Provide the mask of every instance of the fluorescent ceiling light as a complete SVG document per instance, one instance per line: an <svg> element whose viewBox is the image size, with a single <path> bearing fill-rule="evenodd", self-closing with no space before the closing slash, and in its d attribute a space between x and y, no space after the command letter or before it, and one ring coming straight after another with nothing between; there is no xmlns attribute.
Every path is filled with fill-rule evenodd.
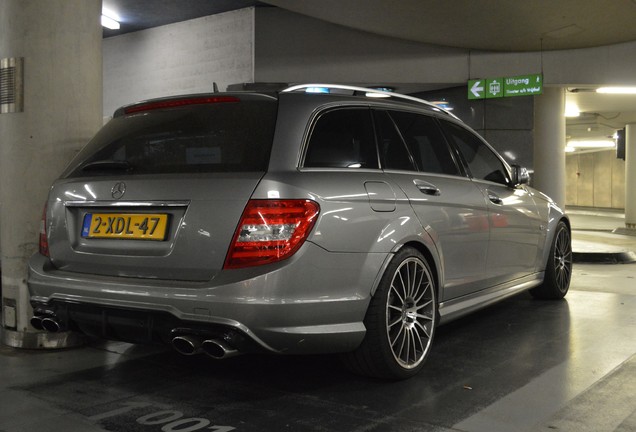
<svg viewBox="0 0 636 432"><path fill-rule="evenodd" d="M612 94L636 94L636 87L601 87L596 90L597 93Z"/></svg>
<svg viewBox="0 0 636 432"><path fill-rule="evenodd" d="M121 19L118 14L106 8L102 8L101 25L109 29L116 30L120 29L120 23Z"/></svg>
<svg viewBox="0 0 636 432"><path fill-rule="evenodd" d="M615 148L615 142L611 140L572 140L567 143L567 146L574 148Z"/></svg>
<svg viewBox="0 0 636 432"><path fill-rule="evenodd" d="M564 117L579 117L580 115L580 111L578 107L575 103L567 103L566 106L564 115L566 116Z"/></svg>
<svg viewBox="0 0 636 432"><path fill-rule="evenodd" d="M116 30L120 29L120 25L119 22L105 15L101 15L101 25L109 29Z"/></svg>
<svg viewBox="0 0 636 432"><path fill-rule="evenodd" d="M575 152L576 150L575 148L570 146L566 146L565 148L565 152L568 153Z"/></svg>

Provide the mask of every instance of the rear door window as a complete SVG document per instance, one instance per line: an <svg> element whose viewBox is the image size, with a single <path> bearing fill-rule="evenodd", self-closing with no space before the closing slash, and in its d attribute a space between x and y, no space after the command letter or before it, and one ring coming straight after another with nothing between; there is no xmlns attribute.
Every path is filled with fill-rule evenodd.
<svg viewBox="0 0 636 432"><path fill-rule="evenodd" d="M320 115L314 125L309 139L304 161L304 167L327 168L368 168L375 169L379 168L373 127L370 110L366 108L347 108L331 110Z"/></svg>
<svg viewBox="0 0 636 432"><path fill-rule="evenodd" d="M152 111L114 118L95 136L70 165L67 176L74 177L115 174L119 173L138 174L262 171L267 169L272 144L277 112L277 102L272 100L250 100L236 102L182 107Z"/></svg>
<svg viewBox="0 0 636 432"><path fill-rule="evenodd" d="M393 122L386 111L375 111L374 114L378 136L378 140L379 150L383 168L390 170L400 170L417 171L413 163L413 161L404 143Z"/></svg>
<svg viewBox="0 0 636 432"><path fill-rule="evenodd" d="M510 183L510 174L504 163L495 153L490 147L477 136L468 130L462 127L447 121L442 121L442 125L444 130L454 142L467 165L473 178L481 180L489 181L506 185Z"/></svg>
<svg viewBox="0 0 636 432"><path fill-rule="evenodd" d="M429 116L420 114L398 111L391 111L390 114L398 128L419 170L423 172L441 174L456 175L460 174L459 169L451 153L451 151L435 119Z"/></svg>

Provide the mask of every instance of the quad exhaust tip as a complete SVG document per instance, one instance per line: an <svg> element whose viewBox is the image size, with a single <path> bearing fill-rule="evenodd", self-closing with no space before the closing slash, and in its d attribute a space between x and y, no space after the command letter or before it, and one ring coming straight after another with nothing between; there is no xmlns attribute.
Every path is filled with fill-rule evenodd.
<svg viewBox="0 0 636 432"><path fill-rule="evenodd" d="M232 357L239 354L239 351L218 339L207 339L203 340L197 336L191 335L182 335L172 338L172 345L176 351L184 355L193 355L201 353L204 353L213 358L218 360Z"/></svg>
<svg viewBox="0 0 636 432"><path fill-rule="evenodd" d="M30 318L30 322L31 326L37 330L44 330L44 328L42 322L42 317L38 316L34 316Z"/></svg>
<svg viewBox="0 0 636 432"><path fill-rule="evenodd" d="M183 335L181 336L177 336L172 339L172 344L175 349L180 353L184 355L193 355L197 354L201 352L201 341L198 337L190 335Z"/></svg>
<svg viewBox="0 0 636 432"><path fill-rule="evenodd" d="M40 316L36 315L30 318L30 322L31 326L37 330L42 330L47 331L52 333L56 333L62 330L62 326L54 316Z"/></svg>
<svg viewBox="0 0 636 432"><path fill-rule="evenodd" d="M44 330L46 330L53 333L59 332L61 328L60 324L55 319L50 317L46 317L41 320L41 324Z"/></svg>
<svg viewBox="0 0 636 432"><path fill-rule="evenodd" d="M203 351L209 356L215 359L223 359L235 356L239 354L239 351L231 347L224 342L220 340L214 339L204 340L201 347Z"/></svg>

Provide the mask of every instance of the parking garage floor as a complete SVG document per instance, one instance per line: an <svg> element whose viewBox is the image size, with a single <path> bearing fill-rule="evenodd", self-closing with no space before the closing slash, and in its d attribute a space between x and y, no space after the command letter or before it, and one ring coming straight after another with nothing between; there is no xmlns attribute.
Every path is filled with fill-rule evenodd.
<svg viewBox="0 0 636 432"><path fill-rule="evenodd" d="M570 292L565 301L551 302L535 301L526 293L439 328L432 353L423 372L409 381L387 382L350 375L333 356L296 357L244 356L216 362L205 356L184 357L169 348L138 346L114 342L93 342L81 348L51 351L31 351L0 347L0 432L99 431L179 432L202 431L371 431L496 432L534 431L619 432L636 431L636 265L622 252L636 252L636 237L611 232L625 225L623 214L585 209L570 209L573 226L574 249L577 255ZM614 260L584 259L591 254L621 256Z"/></svg>

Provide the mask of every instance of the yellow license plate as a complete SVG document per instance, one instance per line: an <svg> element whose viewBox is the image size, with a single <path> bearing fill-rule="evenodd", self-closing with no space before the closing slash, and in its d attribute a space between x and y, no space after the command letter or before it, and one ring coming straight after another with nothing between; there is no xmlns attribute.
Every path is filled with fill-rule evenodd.
<svg viewBox="0 0 636 432"><path fill-rule="evenodd" d="M166 236L168 218L168 214L128 214L106 213L90 213L85 215L82 230L82 237L87 238L133 239L146 240L164 240Z"/></svg>

